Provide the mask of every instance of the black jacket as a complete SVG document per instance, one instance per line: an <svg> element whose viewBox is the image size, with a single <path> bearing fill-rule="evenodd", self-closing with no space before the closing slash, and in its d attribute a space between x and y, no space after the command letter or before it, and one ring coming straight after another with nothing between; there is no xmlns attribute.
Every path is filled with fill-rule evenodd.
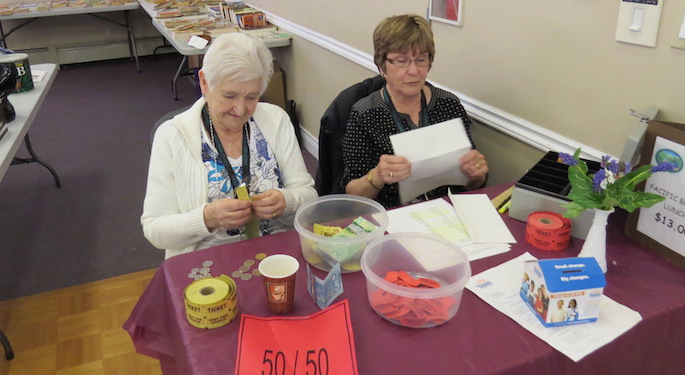
<svg viewBox="0 0 685 375"><path fill-rule="evenodd" d="M315 186L319 195L336 194L344 193L344 187L341 183L343 172L342 148L341 144L345 134L347 122L352 106L359 100L382 88L386 81L379 75L372 78L369 78L344 90L335 98L322 117L319 134L319 165L315 180Z"/></svg>

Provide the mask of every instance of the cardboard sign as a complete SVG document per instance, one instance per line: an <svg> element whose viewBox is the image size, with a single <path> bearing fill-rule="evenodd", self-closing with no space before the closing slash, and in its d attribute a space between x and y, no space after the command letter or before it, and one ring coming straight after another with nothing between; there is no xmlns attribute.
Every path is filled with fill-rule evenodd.
<svg viewBox="0 0 685 375"><path fill-rule="evenodd" d="M667 197L665 201L647 209L643 208L636 210L629 215L625 229L626 236L635 240L647 248L656 252L668 260L680 266L685 268L685 250L682 245L685 238L685 197L682 192L685 191L685 170L683 170L683 159L685 159L685 124L664 123L651 120L648 125L645 135L644 146L641 157L641 164L657 163L658 155L667 151L673 155L678 170L674 172L661 172L654 175L647 182L637 186L639 190L656 193Z"/></svg>
<svg viewBox="0 0 685 375"><path fill-rule="evenodd" d="M235 374L294 375L317 374L342 375L358 375L354 338L350 317L348 300L343 300L320 312L304 317L260 317L243 314L241 320L236 367Z"/></svg>

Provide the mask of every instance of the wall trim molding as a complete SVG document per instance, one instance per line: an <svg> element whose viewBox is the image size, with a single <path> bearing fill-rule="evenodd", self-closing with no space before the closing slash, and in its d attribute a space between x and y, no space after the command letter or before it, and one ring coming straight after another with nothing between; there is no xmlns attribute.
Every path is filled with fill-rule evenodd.
<svg viewBox="0 0 685 375"><path fill-rule="evenodd" d="M552 150L573 153L575 149L582 147L581 157L593 160L600 160L605 153L589 146L583 144L519 117L474 99L464 94L436 82L430 81L434 86L453 93L457 95L470 116L478 121L544 152ZM376 74L377 70L371 55L343 43L328 36L299 25L270 12L263 10L270 22L292 34L364 67ZM318 158L318 141L309 132L303 131L304 147Z"/></svg>

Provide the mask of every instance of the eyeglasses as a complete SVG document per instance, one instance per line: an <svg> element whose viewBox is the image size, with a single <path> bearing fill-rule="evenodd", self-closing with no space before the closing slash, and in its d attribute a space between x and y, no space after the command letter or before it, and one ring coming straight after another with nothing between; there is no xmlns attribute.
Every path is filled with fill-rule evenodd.
<svg viewBox="0 0 685 375"><path fill-rule="evenodd" d="M415 58L411 58L406 56L401 56L394 59L388 58L386 56L386 61L390 62L393 65L398 68L408 68L413 60L416 63L417 67L427 67L431 64L432 60L431 55L423 55Z"/></svg>

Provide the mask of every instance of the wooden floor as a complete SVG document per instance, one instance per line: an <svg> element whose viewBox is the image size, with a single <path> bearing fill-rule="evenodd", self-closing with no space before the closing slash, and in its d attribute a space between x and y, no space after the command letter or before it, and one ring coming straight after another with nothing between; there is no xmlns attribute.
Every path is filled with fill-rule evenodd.
<svg viewBox="0 0 685 375"><path fill-rule="evenodd" d="M28 375L121 374L130 375L141 374L150 375L161 374L158 361L136 353L129 335L121 326L128 317L136 302L154 274L152 269L18 299L0 302L0 327L10 340L16 356L12 361L6 361L3 352L0 358L0 375Z"/></svg>

